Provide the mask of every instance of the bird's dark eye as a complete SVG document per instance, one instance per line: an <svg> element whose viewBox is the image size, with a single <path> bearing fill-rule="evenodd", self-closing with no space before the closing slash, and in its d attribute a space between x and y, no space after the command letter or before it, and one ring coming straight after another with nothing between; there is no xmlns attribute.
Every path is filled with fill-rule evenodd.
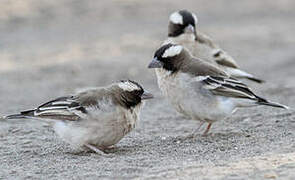
<svg viewBox="0 0 295 180"><path fill-rule="evenodd" d="M141 96L143 94L143 90L135 90L131 92L133 95L137 96Z"/></svg>

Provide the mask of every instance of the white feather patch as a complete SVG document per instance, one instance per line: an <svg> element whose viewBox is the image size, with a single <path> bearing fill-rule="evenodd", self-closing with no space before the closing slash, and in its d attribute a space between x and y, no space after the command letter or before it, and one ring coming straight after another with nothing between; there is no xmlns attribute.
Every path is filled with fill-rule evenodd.
<svg viewBox="0 0 295 180"><path fill-rule="evenodd" d="M39 110L42 111L51 110L64 109L68 107L66 106L52 106L48 107L40 107Z"/></svg>
<svg viewBox="0 0 295 180"><path fill-rule="evenodd" d="M183 18L181 14L178 13L180 12L175 12L171 14L169 19L170 19L171 22L175 24L183 24Z"/></svg>
<svg viewBox="0 0 295 180"><path fill-rule="evenodd" d="M198 76L193 79L196 81L202 81L208 78L210 76Z"/></svg>
<svg viewBox="0 0 295 180"><path fill-rule="evenodd" d="M68 104L68 105L72 103L73 102L65 101L55 101L57 102L52 102L52 105L59 105L66 104L64 105Z"/></svg>
<svg viewBox="0 0 295 180"><path fill-rule="evenodd" d="M58 115L65 115L63 116L69 115L73 115L73 113L69 111L61 109L52 109L54 110L49 110L38 112L34 112L34 116L39 116L43 114L47 114Z"/></svg>
<svg viewBox="0 0 295 180"><path fill-rule="evenodd" d="M166 49L163 55L162 56L163 58L172 57L177 55L180 54L183 48L183 47L179 45L174 45L176 46L171 46L170 48Z"/></svg>
<svg viewBox="0 0 295 180"><path fill-rule="evenodd" d="M254 76L246 72L236 68L225 68L228 73L232 76L239 77L248 77L250 78L254 77Z"/></svg>
<svg viewBox="0 0 295 180"><path fill-rule="evenodd" d="M120 82L118 85L119 87L125 91L129 91L130 92L136 90L140 90L140 87L139 87L135 84L129 81L123 81L125 82Z"/></svg>

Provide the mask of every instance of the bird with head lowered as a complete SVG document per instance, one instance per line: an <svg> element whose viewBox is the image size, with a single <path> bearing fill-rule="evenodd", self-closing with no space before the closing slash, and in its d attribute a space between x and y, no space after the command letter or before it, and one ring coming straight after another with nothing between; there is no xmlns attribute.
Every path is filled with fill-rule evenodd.
<svg viewBox="0 0 295 180"><path fill-rule="evenodd" d="M106 87L102 87L87 89L77 93L78 94L61 97L45 103L34 109L22 112L18 114L11 115L4 117L7 119L31 118L33 119L46 121L53 125L53 128L59 137L76 148L88 149L101 154L107 149L118 142L135 127L136 123L139 119L139 116L144 100L153 98L152 94L148 93L136 82L129 80L125 80L112 84Z"/></svg>
<svg viewBox="0 0 295 180"><path fill-rule="evenodd" d="M168 34L168 38L164 43L172 43L179 44L187 48L191 52L193 56L197 57L209 62L218 67L222 69L226 72L231 76L236 78L247 79L260 83L264 81L255 77L251 74L240 69L238 65L234 59L226 52L219 47L215 42L206 35L197 29L197 24L198 20L197 16L193 13L186 10L181 10L175 12L171 14L169 19Z"/></svg>

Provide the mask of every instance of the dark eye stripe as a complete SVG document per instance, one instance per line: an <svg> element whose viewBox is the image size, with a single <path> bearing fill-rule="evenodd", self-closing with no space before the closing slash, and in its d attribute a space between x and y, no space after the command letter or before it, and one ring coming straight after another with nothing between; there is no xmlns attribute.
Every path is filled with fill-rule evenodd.
<svg viewBox="0 0 295 180"><path fill-rule="evenodd" d="M132 94L137 95L139 96L143 94L144 91L142 89L140 90L135 90L131 92Z"/></svg>
<svg viewBox="0 0 295 180"><path fill-rule="evenodd" d="M170 43L165 45L164 45L156 51L155 55L153 56L158 58L161 59L163 54L164 54L166 50L173 46L174 45Z"/></svg>

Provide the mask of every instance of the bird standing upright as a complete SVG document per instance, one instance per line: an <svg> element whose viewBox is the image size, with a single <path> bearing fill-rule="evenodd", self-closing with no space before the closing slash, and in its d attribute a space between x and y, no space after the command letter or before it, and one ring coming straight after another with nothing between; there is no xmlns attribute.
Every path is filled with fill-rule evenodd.
<svg viewBox="0 0 295 180"><path fill-rule="evenodd" d="M237 108L244 107L248 107L260 105L265 105L287 109L288 107L280 104L271 102L254 94L245 84L235 79L229 77L225 72L209 63L200 59L193 57L187 49L180 45L170 44L163 45L154 53L154 58L147 68L156 68L156 73L158 81L158 85L163 94L171 103L178 112L192 119L201 121L202 122L208 122L209 124L204 134L208 133L212 123L230 116Z"/></svg>
<svg viewBox="0 0 295 180"><path fill-rule="evenodd" d="M54 131L64 140L76 148L86 148L98 153L103 153L104 150L118 142L135 127L136 123L139 119L140 110L143 104L142 100L153 98L152 94L147 93L138 83L129 80L125 80L106 87L94 88L82 91L72 96L67 96L58 98L43 104L37 108L32 110L24 111L19 114L11 115L4 117L8 119L31 118L46 121L53 124Z"/></svg>
<svg viewBox="0 0 295 180"><path fill-rule="evenodd" d="M207 61L217 66L222 69L226 72L231 76L237 78L245 78L254 81L258 83L262 83L264 81L255 77L251 74L244 71L239 68L236 62L228 53L223 50L206 35L199 31L196 27L198 20L196 15L186 10L181 10L171 14L169 19L168 34L168 38L164 43L172 43L181 45L187 48L191 52L193 56Z"/></svg>

